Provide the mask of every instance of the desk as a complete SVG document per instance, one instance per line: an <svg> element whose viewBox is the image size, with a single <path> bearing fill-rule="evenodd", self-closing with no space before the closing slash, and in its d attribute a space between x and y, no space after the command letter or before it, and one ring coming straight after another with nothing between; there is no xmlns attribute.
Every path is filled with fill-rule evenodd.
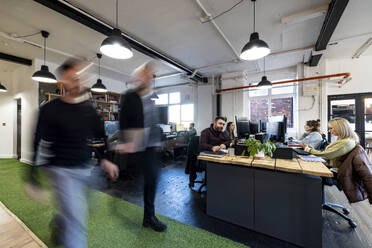
<svg viewBox="0 0 372 248"><path fill-rule="evenodd" d="M332 172L320 162L309 163L294 159L290 160L266 158L262 160L256 160L249 157L238 157L240 156L217 158L199 155L198 159L206 161L207 165L207 214L212 216L291 243L305 247L322 247L322 201L321 180L319 176L332 177Z"/></svg>

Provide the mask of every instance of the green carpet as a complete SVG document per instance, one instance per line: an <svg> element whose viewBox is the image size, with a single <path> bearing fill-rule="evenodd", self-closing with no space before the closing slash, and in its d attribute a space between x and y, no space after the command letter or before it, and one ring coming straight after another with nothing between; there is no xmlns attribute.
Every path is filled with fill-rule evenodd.
<svg viewBox="0 0 372 248"><path fill-rule="evenodd" d="M186 248L209 247L213 248L247 247L243 245L195 227L190 226L160 215L161 220L167 223L169 230L165 233L158 233L146 228L142 228L141 224L143 212L142 208L122 200L117 199L100 192L92 191L89 198L94 200L93 208L90 212L88 235L88 241L89 247L168 247L175 248L188 247ZM0 200L32 230L48 247L54 247L50 240L50 232L48 226L53 214L53 208L50 206L44 206L29 199L23 192L22 175L26 170L28 165L23 164L13 159L0 159Z"/></svg>

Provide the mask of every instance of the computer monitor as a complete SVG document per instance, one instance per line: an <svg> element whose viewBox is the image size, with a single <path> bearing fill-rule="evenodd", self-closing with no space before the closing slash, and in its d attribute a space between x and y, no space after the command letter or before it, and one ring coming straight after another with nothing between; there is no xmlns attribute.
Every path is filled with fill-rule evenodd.
<svg viewBox="0 0 372 248"><path fill-rule="evenodd" d="M178 132L185 131L185 128L183 124L177 124L176 127L176 131Z"/></svg>
<svg viewBox="0 0 372 248"><path fill-rule="evenodd" d="M271 140L272 141L278 141L279 137L280 122L267 122L266 125L266 130L267 138Z"/></svg>
<svg viewBox="0 0 372 248"><path fill-rule="evenodd" d="M261 132L260 128L261 129L260 121L258 120L250 120L249 122L250 130L250 134L257 134Z"/></svg>
<svg viewBox="0 0 372 248"><path fill-rule="evenodd" d="M280 142L285 142L285 138L287 131L287 117L284 115L280 115L282 116L273 116L269 117L269 122L272 123L278 123L277 132L275 136L275 141Z"/></svg>
<svg viewBox="0 0 372 248"><path fill-rule="evenodd" d="M105 121L104 124L105 132L106 136L110 137L111 136L117 131L118 131L120 127L119 126L119 121Z"/></svg>
<svg viewBox="0 0 372 248"><path fill-rule="evenodd" d="M260 121L260 126L261 132L266 132L266 127L267 121L261 120Z"/></svg>
<svg viewBox="0 0 372 248"><path fill-rule="evenodd" d="M249 118L243 117L235 117L237 132L238 138L249 138L250 132L250 123L248 119Z"/></svg>
<svg viewBox="0 0 372 248"><path fill-rule="evenodd" d="M171 125L167 125L161 124L159 125L161 129L162 127L163 133L171 133Z"/></svg>

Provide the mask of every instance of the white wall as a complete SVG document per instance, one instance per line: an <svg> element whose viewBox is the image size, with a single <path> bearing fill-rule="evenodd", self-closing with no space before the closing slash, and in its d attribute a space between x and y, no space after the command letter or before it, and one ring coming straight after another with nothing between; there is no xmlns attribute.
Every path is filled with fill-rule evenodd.
<svg viewBox="0 0 372 248"><path fill-rule="evenodd" d="M7 93L0 93L0 135L1 139L0 146L0 158L12 158L16 157L14 148L13 135L13 122L15 111L15 101L13 100L12 83L12 71L6 71L1 73L0 74L0 81L7 89Z"/></svg>
<svg viewBox="0 0 372 248"><path fill-rule="evenodd" d="M213 90L214 88L212 84L199 84L198 87L197 94L196 113L197 116L196 121L196 128L198 132L199 133L206 128L208 128L213 121L214 119L213 105L217 105L213 101Z"/></svg>
<svg viewBox="0 0 372 248"><path fill-rule="evenodd" d="M0 81L7 87L8 92L4 93L0 93L0 135L2 142L0 142L0 158L11 158L16 157L17 138L16 113L16 99L21 99L22 106L21 129L22 134L21 147L21 162L31 163L33 154L33 144L34 132L37 119L38 109L38 83L32 80L31 77L35 70L39 70L43 62L35 58L33 66L21 66L21 65L12 71L2 72L0 75ZM120 93L126 89L124 82L117 79L117 77L114 79L106 76L102 76L103 83L105 84L109 91ZM96 82L97 76L95 72L88 72L84 76L88 86L92 85ZM50 71L54 73L56 69L59 65L53 63L47 62ZM4 122L6 126L2 126Z"/></svg>
<svg viewBox="0 0 372 248"><path fill-rule="evenodd" d="M323 132L327 130L328 112L327 114L328 95L348 94L372 92L372 75L370 72L372 61L372 56L362 56L358 59L345 58L339 59L326 59L322 60L317 67L309 67L305 66L304 69L305 77L308 77L334 74L347 72L351 73L352 80L340 88L337 84L336 80L329 80L313 81L313 83L320 85L319 90L320 88L319 94L316 98L316 100L314 108L308 111L299 111L300 134L303 133L302 125L304 124L306 120L313 119L321 119L322 127ZM311 100L307 97L299 97L299 105L305 108L310 105Z"/></svg>

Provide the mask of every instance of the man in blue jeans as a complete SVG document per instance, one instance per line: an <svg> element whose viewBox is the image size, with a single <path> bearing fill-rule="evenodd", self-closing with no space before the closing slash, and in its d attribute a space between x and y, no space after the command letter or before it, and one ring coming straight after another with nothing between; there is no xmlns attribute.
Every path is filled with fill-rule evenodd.
<svg viewBox="0 0 372 248"><path fill-rule="evenodd" d="M61 77L60 83L64 86L65 94L61 97L51 101L41 107L38 120L35 136L34 147L35 151L34 160L34 166L45 166L50 175L57 198L60 212L58 216L58 222L62 227L60 235L60 240L65 247L70 248L82 248L87 247L86 231L87 229L87 205L85 193L88 182L94 180L90 177L92 169L89 165L91 157L91 152L88 146L88 139L93 137L98 138L104 138L104 131L99 118L86 93L87 89L81 84L79 73L85 64L80 61L76 60L68 60L57 69ZM111 180L116 180L118 176L118 169L116 165L105 159L105 154L100 154L100 161L102 168Z"/></svg>

